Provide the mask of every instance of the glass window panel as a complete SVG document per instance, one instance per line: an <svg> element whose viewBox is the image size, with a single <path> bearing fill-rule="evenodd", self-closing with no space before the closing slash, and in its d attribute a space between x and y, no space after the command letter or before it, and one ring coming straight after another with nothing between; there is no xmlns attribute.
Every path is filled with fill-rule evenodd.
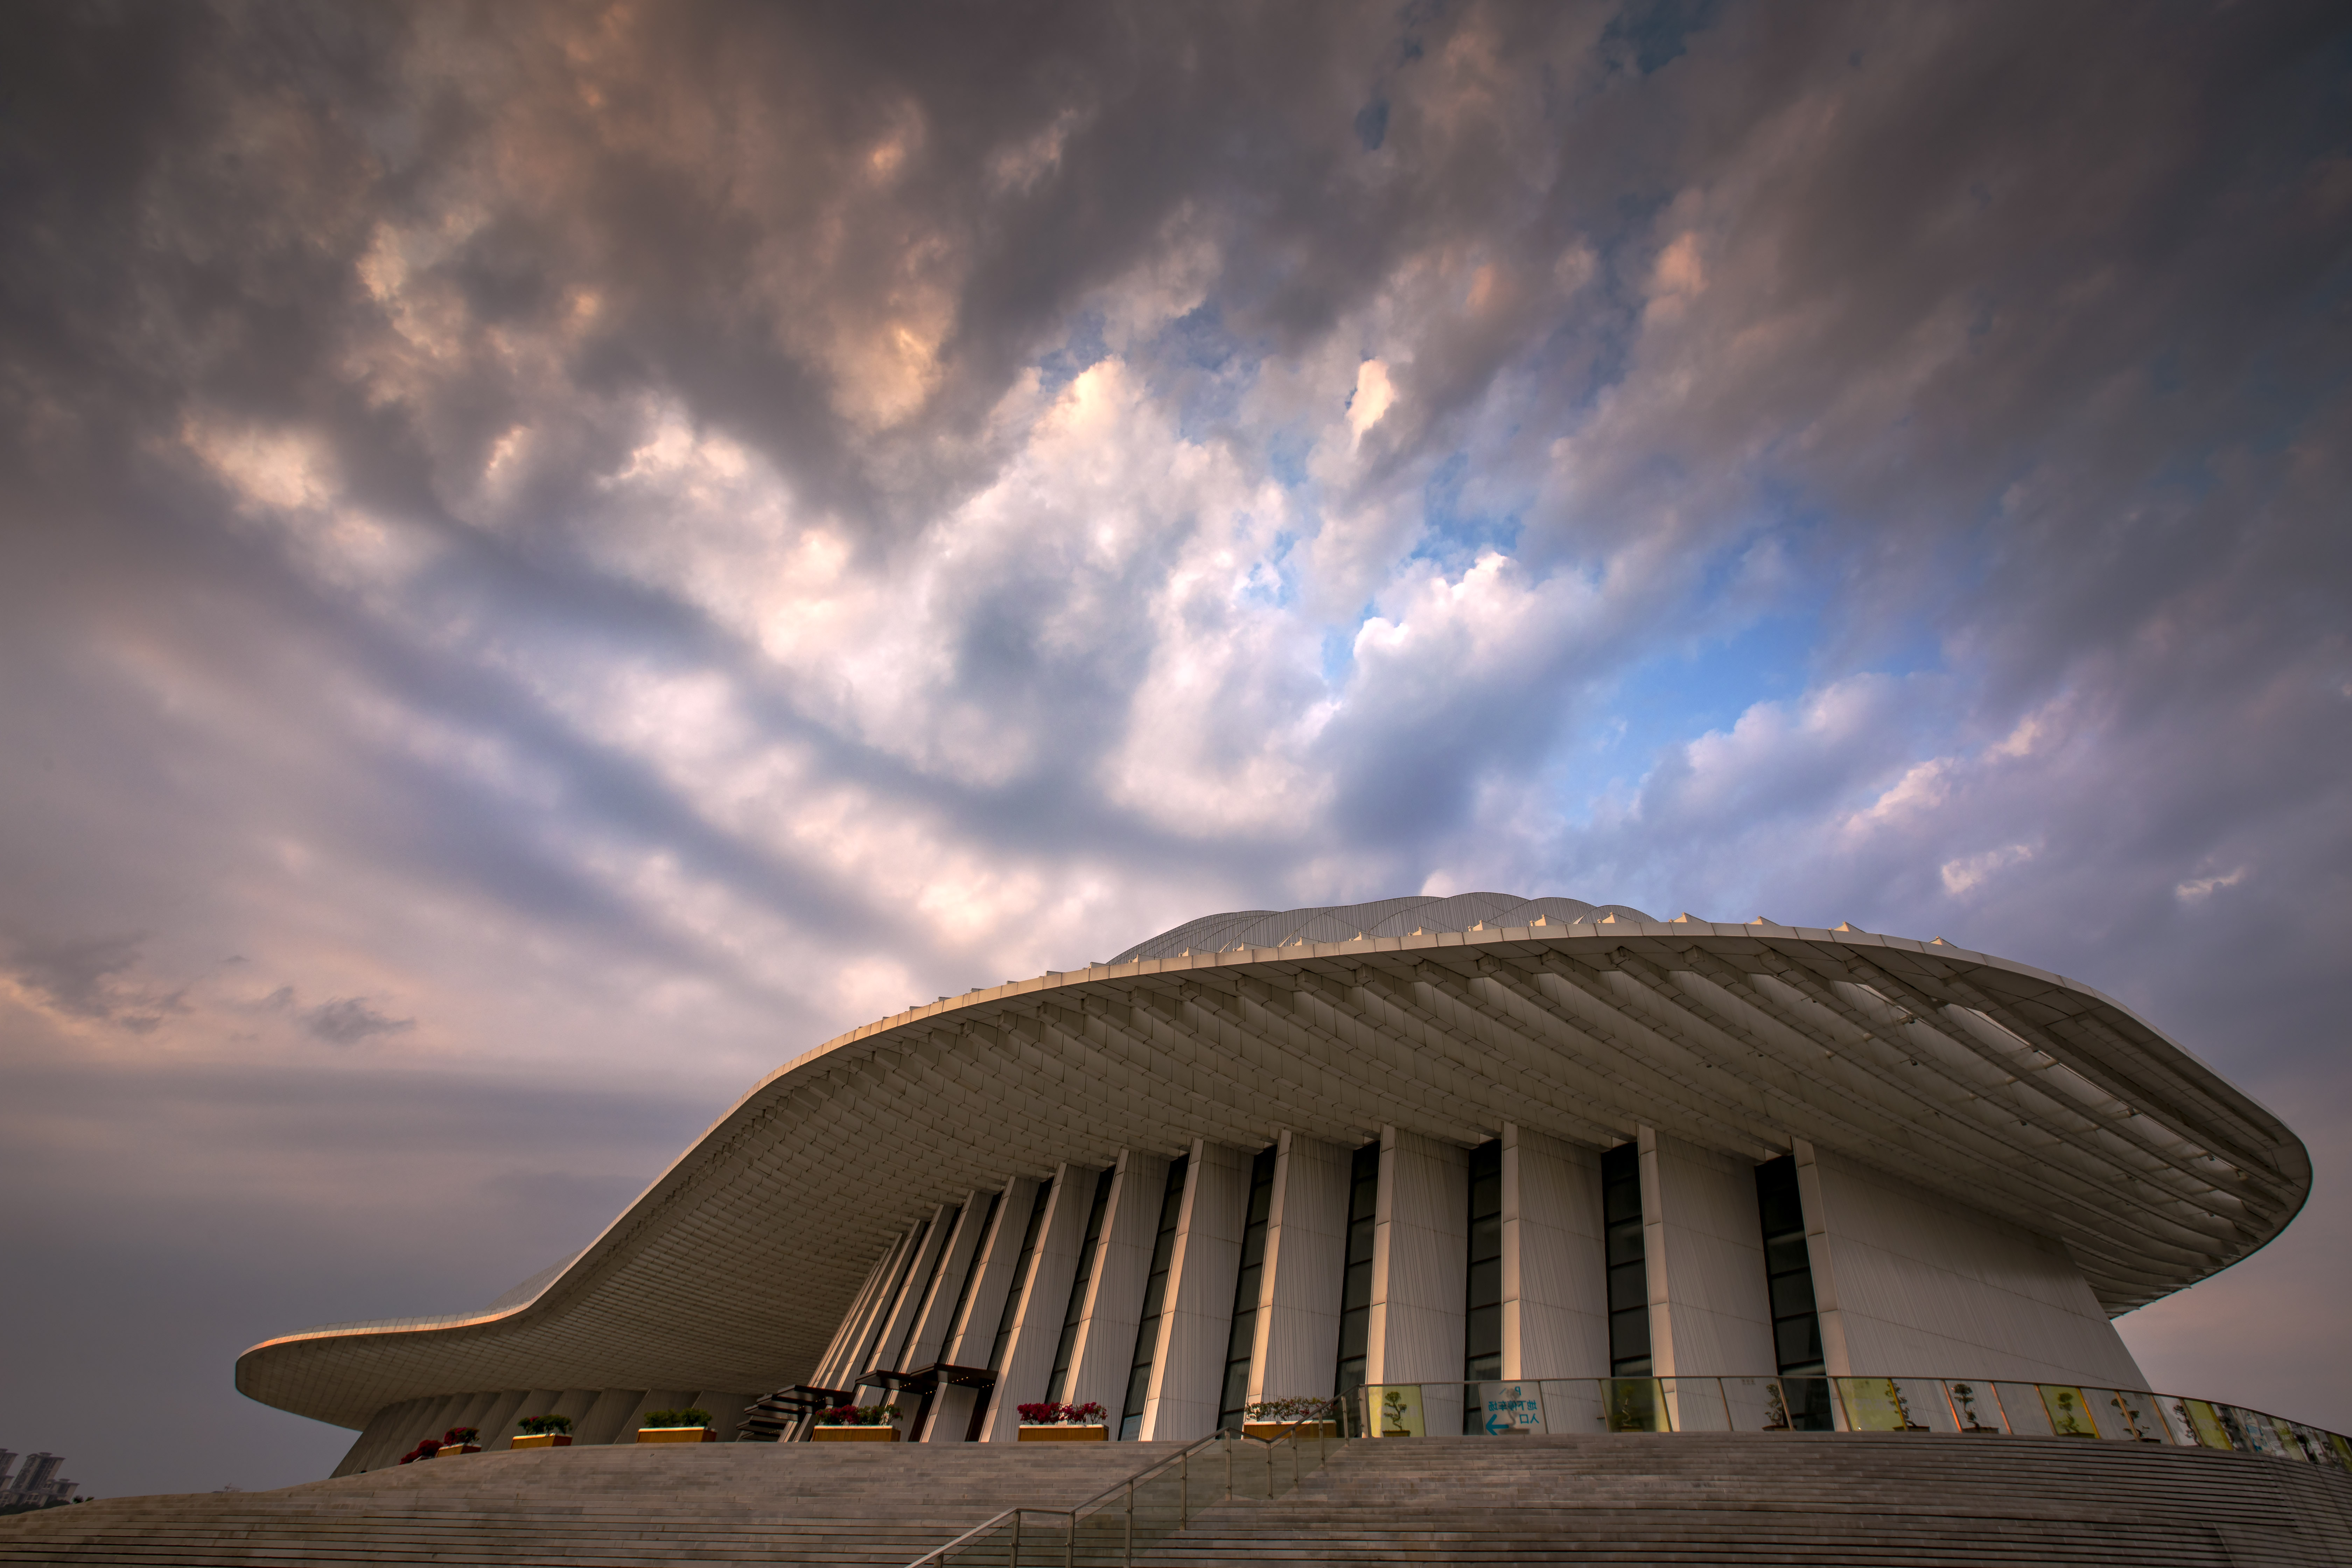
<svg viewBox="0 0 2352 1568"><path fill-rule="evenodd" d="M1501 1267L1499 1258L1491 1258L1472 1263L1467 1270L1467 1303L1470 1309L1475 1310L1497 1303L1501 1300Z"/></svg>
<svg viewBox="0 0 2352 1568"><path fill-rule="evenodd" d="M1474 1259L1500 1258L1501 1252L1502 1228L1499 1216L1489 1215L1473 1219L1470 1224L1468 1241L1468 1256Z"/></svg>
<svg viewBox="0 0 2352 1568"><path fill-rule="evenodd" d="M1607 1235L1607 1262L1612 1267L1643 1264L1646 1258L1643 1228L1639 1224L1612 1228Z"/></svg>
<svg viewBox="0 0 2352 1568"><path fill-rule="evenodd" d="M1650 1356L1651 1352L1649 1316L1646 1307L1612 1315L1612 1359Z"/></svg>
<svg viewBox="0 0 2352 1568"><path fill-rule="evenodd" d="M1474 1359L1498 1355L1501 1348L1501 1315L1498 1309L1486 1309L1469 1315L1465 1322L1466 1356Z"/></svg>
<svg viewBox="0 0 2352 1568"><path fill-rule="evenodd" d="M1716 1432L1731 1431L1724 1394L1717 1379L1707 1377L1679 1377L1661 1380L1672 1429L1677 1432Z"/></svg>
<svg viewBox="0 0 2352 1568"><path fill-rule="evenodd" d="M1905 1430L1907 1423L1894 1380L1881 1377L1841 1377L1834 1380L1849 1430L1890 1432Z"/></svg>
<svg viewBox="0 0 2352 1568"><path fill-rule="evenodd" d="M2000 1433L2005 1431L1999 1402L1989 1383L1979 1380L1948 1380L1945 1384L1946 1397L1954 1413L1958 1431L1973 1433Z"/></svg>
<svg viewBox="0 0 2352 1568"><path fill-rule="evenodd" d="M1780 1365L1790 1369L1822 1363L1822 1357L1817 1318L1809 1315L1800 1318L1792 1318L1776 1323L1774 1331L1777 1355Z"/></svg>
<svg viewBox="0 0 2352 1568"><path fill-rule="evenodd" d="M1949 1434L1958 1432L1958 1426L1940 1383L1937 1380L1919 1378L1897 1378L1893 1380L1906 1420L1906 1430Z"/></svg>
<svg viewBox="0 0 2352 1568"><path fill-rule="evenodd" d="M1777 1380L1793 1428L1803 1431L1830 1431L1837 1429L1834 1394L1831 1379L1823 1376L1784 1376Z"/></svg>
<svg viewBox="0 0 2352 1568"><path fill-rule="evenodd" d="M2000 1382L1993 1385L2008 1427L2012 1434L2023 1436L2051 1436L2052 1430L2048 1415L2043 1406L2039 1387L2033 1384Z"/></svg>
<svg viewBox="0 0 2352 1568"><path fill-rule="evenodd" d="M1545 1431L1543 1405L1538 1384L1532 1382L1478 1380L1466 1385L1464 1422L1465 1434L1500 1436L1540 1434Z"/></svg>
<svg viewBox="0 0 2352 1568"><path fill-rule="evenodd" d="M1596 1433L1604 1430L1599 1381L1591 1379L1543 1380L1539 1385L1546 1431L1554 1434Z"/></svg>
<svg viewBox="0 0 2352 1568"><path fill-rule="evenodd" d="M1250 1366L1245 1361L1237 1364L1229 1364L1221 1400L1221 1409L1224 1411L1240 1411L1245 1405Z"/></svg>
<svg viewBox="0 0 2352 1568"><path fill-rule="evenodd" d="M2167 1442L2163 1423L2148 1394L2138 1391L2085 1388L2083 1392L2091 1407L2102 1436L2112 1440L2132 1442Z"/></svg>
<svg viewBox="0 0 2352 1568"><path fill-rule="evenodd" d="M1800 1272L1810 1275L1810 1255L1808 1246L1803 1235L1783 1236L1768 1241L1765 1247L1768 1273L1775 1275Z"/></svg>
<svg viewBox="0 0 2352 1568"><path fill-rule="evenodd" d="M1771 1279L1769 1285L1770 1311L1776 1320L1803 1315L1810 1318L1814 1312L1813 1294L1809 1272L1779 1276Z"/></svg>
<svg viewBox="0 0 2352 1568"><path fill-rule="evenodd" d="M1658 1380L1645 1377L1613 1377L1602 1382L1605 1428L1612 1432L1660 1432L1671 1430L1666 1407Z"/></svg>
<svg viewBox="0 0 2352 1568"><path fill-rule="evenodd" d="M1718 1379L1730 1429L1740 1431L1783 1431L1791 1429L1778 1379L1757 1377Z"/></svg>
<svg viewBox="0 0 2352 1568"><path fill-rule="evenodd" d="M2053 1433L2059 1436L2098 1437L2099 1431L2088 1401L2080 1388L2070 1385L2038 1385Z"/></svg>
<svg viewBox="0 0 2352 1568"><path fill-rule="evenodd" d="M1255 1333L1255 1311L1235 1313L1229 1333L1228 1342L1228 1361L1241 1359L1246 1372L1247 1358L1253 1352Z"/></svg>
<svg viewBox="0 0 2352 1568"><path fill-rule="evenodd" d="M1609 1303L1612 1312L1626 1310L1638 1306L1645 1306L1647 1294L1644 1270L1639 1267L1621 1268L1610 1269L1608 1278Z"/></svg>

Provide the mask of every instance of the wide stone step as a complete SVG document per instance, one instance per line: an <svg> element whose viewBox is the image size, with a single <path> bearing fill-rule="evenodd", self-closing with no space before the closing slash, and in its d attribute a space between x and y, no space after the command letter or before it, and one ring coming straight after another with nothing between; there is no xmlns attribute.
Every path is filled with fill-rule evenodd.
<svg viewBox="0 0 2352 1568"><path fill-rule="evenodd" d="M166 1565L435 1563L627 1568L687 1562L801 1563L895 1568L1015 1503L1064 1508L1087 1499L1181 1447L1128 1444L1093 1447L743 1445L522 1451L456 1457L267 1492L119 1499L0 1520L0 1563L108 1563Z"/></svg>

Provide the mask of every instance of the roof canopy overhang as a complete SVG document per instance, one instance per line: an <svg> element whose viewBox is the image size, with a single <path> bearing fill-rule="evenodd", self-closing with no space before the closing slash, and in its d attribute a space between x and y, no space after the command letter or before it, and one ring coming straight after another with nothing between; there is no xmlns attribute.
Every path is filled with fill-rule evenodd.
<svg viewBox="0 0 2352 1568"><path fill-rule="evenodd" d="M527 1300L475 1314L331 1326L264 1342L239 1358L237 1386L263 1403L353 1428L392 1402L464 1390L591 1387L759 1391L804 1381L882 1247L937 1205L1066 1162L1100 1167L1129 1145L1174 1152L1196 1139L1260 1148L1282 1129L1349 1146L1389 1124L1473 1144L1511 1121L1597 1147L1630 1139L1637 1125L1759 1161L1801 1139L2065 1243L2107 1310L2117 1314L2203 1279L2265 1244L2295 1215L2312 1184L2307 1152L2281 1121L2118 1003L2063 978L1980 952L1857 931L1622 919L1603 905L1598 918L1146 956L1003 985L905 1012L840 1037L772 1074L721 1119L591 1246Z"/></svg>

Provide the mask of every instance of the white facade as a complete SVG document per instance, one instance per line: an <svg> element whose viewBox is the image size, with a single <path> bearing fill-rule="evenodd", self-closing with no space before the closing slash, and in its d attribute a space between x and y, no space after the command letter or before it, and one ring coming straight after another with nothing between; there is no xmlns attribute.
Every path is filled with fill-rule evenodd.
<svg viewBox="0 0 2352 1568"><path fill-rule="evenodd" d="M365 1466L386 1434L418 1424L505 1426L520 1415L572 1414L581 1441L613 1441L648 1405L733 1406L783 1385L872 1391L935 1363L993 1373L993 1393L940 1394L910 1437L1016 1436L1015 1405L1049 1396L1125 1410L1131 1371L1146 1362L1139 1436L1202 1436L1219 1418L1254 1157L1276 1148L1246 1385L1252 1400L1330 1394L1344 1334L1360 1330L1366 1382L1439 1384L1465 1375L1471 1152L1491 1142L1501 1175L1499 1308L1502 1376L1606 1376L1613 1367L1599 1166L1606 1150L1637 1150L1649 1367L1658 1376L1782 1373L1758 1199L1759 1165L1792 1157L1823 1369L1832 1373L2004 1377L2141 1386L2109 1318L2222 1268L2278 1232L2310 1189L2309 1160L2291 1131L2124 1007L2074 982L1979 952L1858 931L1654 921L1620 908L1469 896L1193 922L1108 964L969 994L857 1030L790 1064L754 1089L600 1237L528 1297L472 1315L334 1326L264 1342L239 1359L239 1387L283 1408L369 1430L346 1465ZM1368 1311L1350 1328L1342 1305L1352 1158L1378 1146ZM1171 1166L1185 1162L1152 1341L1138 1346ZM1082 1257L1101 1173L1110 1178L1100 1230ZM889 1158L842 1161L867 1132Z"/></svg>

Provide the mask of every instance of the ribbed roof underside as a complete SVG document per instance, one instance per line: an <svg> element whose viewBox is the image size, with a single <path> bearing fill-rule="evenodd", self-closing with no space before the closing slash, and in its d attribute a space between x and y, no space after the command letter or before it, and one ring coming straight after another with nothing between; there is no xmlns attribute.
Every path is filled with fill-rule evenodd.
<svg viewBox="0 0 2352 1568"><path fill-rule="evenodd" d="M1405 896L1351 905L1307 907L1285 911L1255 910L1231 911L1197 918L1139 943L1111 960L1111 963L1315 943L1519 927L1542 928L1633 921L1651 923L1652 917L1623 904L1595 905L1569 897L1528 898L1515 894L1479 891L1446 897Z"/></svg>
<svg viewBox="0 0 2352 1568"><path fill-rule="evenodd" d="M1173 1153L1197 1138L1256 1150L1284 1131L1351 1148L1389 1125L1470 1146L1511 1122L1593 1149L1612 1146L1643 1126L1738 1159L1765 1160L1800 1140L2063 1243L2110 1313L2158 1299L2234 1263L2280 1232L2311 1191L2308 1153L2284 1124L2118 1003L2068 979L1980 952L1863 931L1618 919L1556 924L1343 939L1129 961L990 988L877 1021L800 1058L754 1089L593 1243L525 1302L436 1321L328 1327L257 1345L238 1362L238 1387L275 1406L356 1428L383 1405L431 1394L521 1388L766 1389L803 1380L883 1246L934 1207L1066 1163L1099 1168L1128 1146Z"/></svg>

